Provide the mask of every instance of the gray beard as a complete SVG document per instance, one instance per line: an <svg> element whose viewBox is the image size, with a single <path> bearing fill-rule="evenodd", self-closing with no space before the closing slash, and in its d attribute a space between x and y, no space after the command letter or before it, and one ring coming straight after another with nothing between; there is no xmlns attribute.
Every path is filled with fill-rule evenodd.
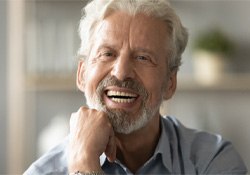
<svg viewBox="0 0 250 175"><path fill-rule="evenodd" d="M87 99L87 104L90 108L107 113L109 119L112 125L115 132L123 134L129 134L144 127L153 117L159 110L160 104L161 106L162 98L156 106L152 107L147 107L146 104L148 100L148 94L144 87L138 82L134 80L131 79L124 82L121 82L114 77L107 77L99 83L96 93L88 97L85 93L86 101ZM132 114L123 110L119 109L111 109L106 106L103 101L102 96L104 92L105 87L109 86L113 85L111 86L125 87L131 89L139 94L143 99L142 98L142 103L139 112L136 114ZM137 116L132 116L135 115Z"/></svg>
<svg viewBox="0 0 250 175"><path fill-rule="evenodd" d="M133 116L133 119L131 119L131 114L121 110L117 110L109 109L107 110L108 116L113 127L116 133L129 134L144 127L153 117L156 113L157 112L157 108L153 109L142 107L139 114L136 115L138 116Z"/></svg>

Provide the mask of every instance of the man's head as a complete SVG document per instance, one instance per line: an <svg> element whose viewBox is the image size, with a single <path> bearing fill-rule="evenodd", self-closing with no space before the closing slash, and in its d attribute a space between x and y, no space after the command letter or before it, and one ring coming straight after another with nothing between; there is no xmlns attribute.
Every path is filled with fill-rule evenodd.
<svg viewBox="0 0 250 175"><path fill-rule="evenodd" d="M179 19L171 8L166 0L151 1L147 0L97 0L90 3L85 9L85 15L82 19L80 25L80 36L82 41L79 53L83 60L79 62L77 84L79 89L84 92L89 106L98 110L102 110L108 113L111 122L116 132L128 134L144 126L155 116L159 116L159 108L163 99L169 99L174 94L176 86L176 73L180 64L181 56L187 42L187 35L186 31L182 26Z"/></svg>
<svg viewBox="0 0 250 175"><path fill-rule="evenodd" d="M93 38L96 27L100 21L101 21L111 14L118 11L122 11L131 15L142 13L159 19L165 22L168 27L169 38L168 43L171 43L171 47L169 47L170 53L170 68L173 69L177 68L178 69L181 64L181 56L187 44L188 36L186 29L183 27L179 18L169 4L168 0L94 0L84 8L84 14L80 22L79 31L80 36L81 40L81 46L78 53L80 57L85 59L87 58L91 48L94 41Z"/></svg>

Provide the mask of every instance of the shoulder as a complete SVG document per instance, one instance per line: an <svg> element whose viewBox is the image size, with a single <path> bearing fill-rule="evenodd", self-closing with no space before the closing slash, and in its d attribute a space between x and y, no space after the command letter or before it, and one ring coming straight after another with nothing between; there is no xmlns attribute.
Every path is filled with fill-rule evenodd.
<svg viewBox="0 0 250 175"><path fill-rule="evenodd" d="M245 166L241 158L230 142L224 139L219 135L213 134L206 132L187 128L181 124L178 120L172 117L164 117L162 122L165 126L167 128L168 136L172 142L173 146L178 147L178 151L181 155L183 164L189 165L192 164L196 170L201 174L245 174L247 171Z"/></svg>
<svg viewBox="0 0 250 175"><path fill-rule="evenodd" d="M68 170L67 169L67 152L68 138L69 137L65 138L63 142L58 145L50 150L50 151L46 153L32 164L24 173L24 175L32 175L36 174L37 175L41 174L46 175L51 175L55 174L60 175L67 174Z"/></svg>

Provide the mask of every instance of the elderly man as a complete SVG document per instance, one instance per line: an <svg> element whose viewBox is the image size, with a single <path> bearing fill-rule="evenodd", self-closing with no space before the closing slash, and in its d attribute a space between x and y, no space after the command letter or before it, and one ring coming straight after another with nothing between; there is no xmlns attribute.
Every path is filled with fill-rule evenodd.
<svg viewBox="0 0 250 175"><path fill-rule="evenodd" d="M174 11L166 0L94 0L85 7L85 15L82 19L80 25L81 48L79 50L80 59L77 74L77 86L85 95L89 107L81 107L77 113L72 114L70 122L70 133L67 139L30 166L24 174L73 174L77 175L88 174L246 174L245 166L241 159L230 143L218 136L185 128L174 118L160 116L159 108L163 100L169 100L173 95L176 88L176 76L181 60L181 55L186 47L187 39L187 33Z"/></svg>

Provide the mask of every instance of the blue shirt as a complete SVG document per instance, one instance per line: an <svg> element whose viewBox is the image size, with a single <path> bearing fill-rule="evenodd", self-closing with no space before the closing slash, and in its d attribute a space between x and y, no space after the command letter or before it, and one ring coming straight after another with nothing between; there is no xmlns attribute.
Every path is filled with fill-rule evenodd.
<svg viewBox="0 0 250 175"><path fill-rule="evenodd" d="M162 116L161 121L162 132L157 146L153 155L135 174L228 174L247 174L247 169L239 155L235 150L230 142L223 140L221 136L210 134L206 132L199 131L186 128L178 121L174 118L170 117L163 118ZM67 162L67 154L68 138L66 138L63 143L60 144L47 153L31 165L24 175L68 175ZM129 169L118 160L113 163L107 161L105 154L100 157L100 163L103 170L106 174L132 174Z"/></svg>

